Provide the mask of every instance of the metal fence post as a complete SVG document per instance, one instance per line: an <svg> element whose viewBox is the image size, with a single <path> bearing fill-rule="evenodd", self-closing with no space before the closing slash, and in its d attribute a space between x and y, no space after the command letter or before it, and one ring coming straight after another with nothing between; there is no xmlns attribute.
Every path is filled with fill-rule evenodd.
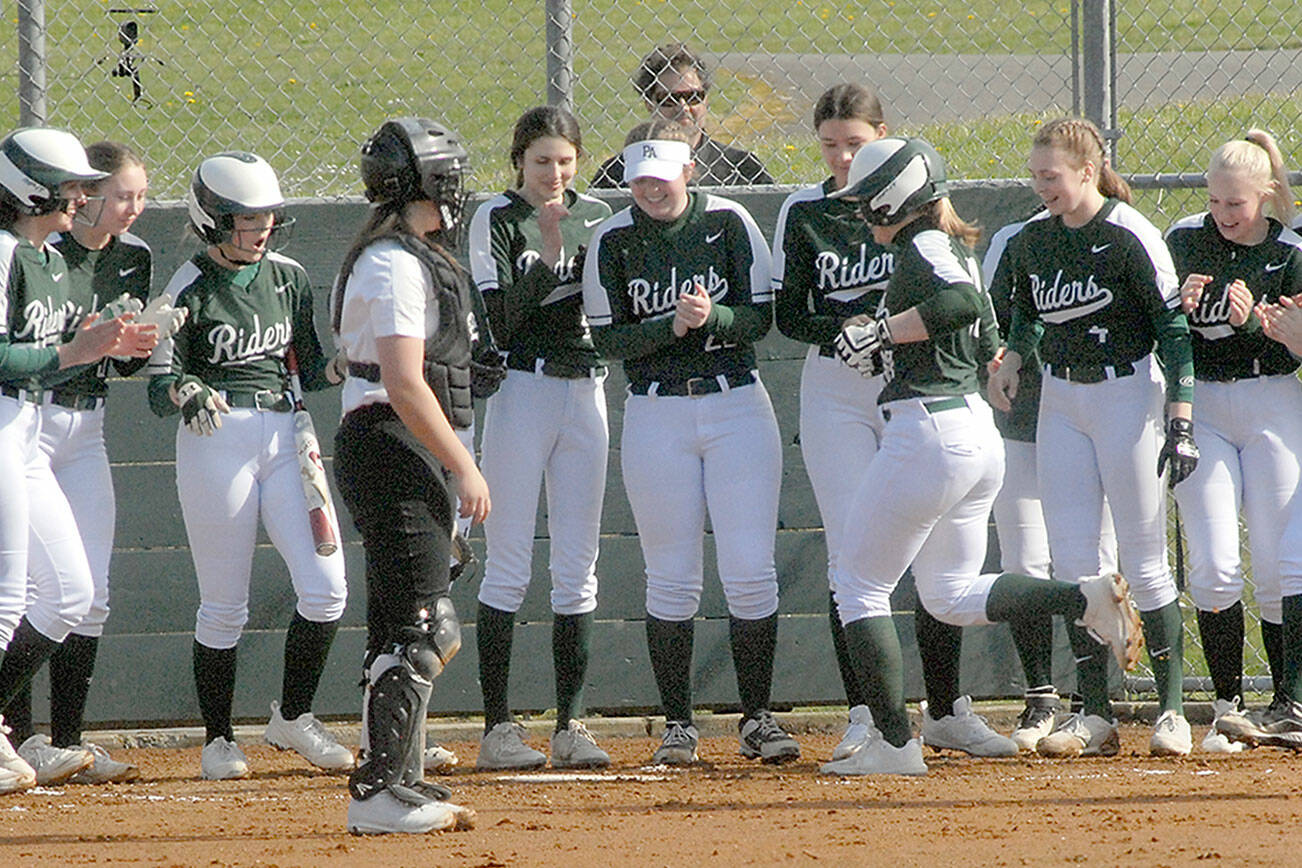
<svg viewBox="0 0 1302 868"><path fill-rule="evenodd" d="M573 112L573 18L570 0L546 0L545 8L546 20L546 45L547 103Z"/></svg>
<svg viewBox="0 0 1302 868"><path fill-rule="evenodd" d="M45 0L18 0L18 69L19 125L24 126L37 126L45 124L47 116L46 97Z"/></svg>
<svg viewBox="0 0 1302 868"><path fill-rule="evenodd" d="M1112 128L1113 109L1113 27L1112 0L1083 0L1081 21L1082 41L1082 100L1085 116L1096 124L1110 144L1110 156L1115 164L1115 132Z"/></svg>

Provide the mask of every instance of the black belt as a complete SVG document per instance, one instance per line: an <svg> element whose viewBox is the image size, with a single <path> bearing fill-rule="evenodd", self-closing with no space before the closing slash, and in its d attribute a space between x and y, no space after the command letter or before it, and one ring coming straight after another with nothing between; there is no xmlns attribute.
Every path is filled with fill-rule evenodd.
<svg viewBox="0 0 1302 868"><path fill-rule="evenodd" d="M223 392L223 397L230 408L243 408L282 413L286 413L292 411L292 403L287 393L268 390L261 390L252 392Z"/></svg>
<svg viewBox="0 0 1302 868"><path fill-rule="evenodd" d="M93 396L69 390L52 389L34 390L7 385L0 385L0 394L36 404L48 403L74 410L96 410L106 402L104 396Z"/></svg>
<svg viewBox="0 0 1302 868"><path fill-rule="evenodd" d="M373 383L377 383L381 382L381 376L380 365L373 363L366 363L350 361L347 366L348 374L351 376L366 380Z"/></svg>
<svg viewBox="0 0 1302 868"><path fill-rule="evenodd" d="M827 358L835 358L839 356L833 344L824 344L818 346L818 355Z"/></svg>
<svg viewBox="0 0 1302 868"><path fill-rule="evenodd" d="M587 366L556 360L536 357L526 358L509 355L507 361L508 369L531 373L537 373L562 379L582 379L595 378L603 375L608 371L605 366Z"/></svg>
<svg viewBox="0 0 1302 868"><path fill-rule="evenodd" d="M922 400L922 405L926 413L930 415L949 410L967 407L967 400L965 396L960 395L933 399ZM889 422L891 415L891 410L883 408L883 418Z"/></svg>
<svg viewBox="0 0 1302 868"><path fill-rule="evenodd" d="M1046 365L1049 373L1055 377L1072 383L1089 384L1098 383L1131 375L1135 373L1134 363L1122 362L1112 365L1073 365L1051 364Z"/></svg>
<svg viewBox="0 0 1302 868"><path fill-rule="evenodd" d="M636 395L646 395L653 394L660 397L698 397L722 392L729 389L750 385L756 382L757 378L754 369L740 373L735 373L710 377L697 377L674 383L667 383L658 381L635 383L629 384L629 393Z"/></svg>

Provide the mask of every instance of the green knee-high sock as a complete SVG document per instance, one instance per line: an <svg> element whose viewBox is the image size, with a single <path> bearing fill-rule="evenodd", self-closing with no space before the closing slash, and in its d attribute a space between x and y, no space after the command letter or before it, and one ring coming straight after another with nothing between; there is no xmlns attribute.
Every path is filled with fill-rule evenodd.
<svg viewBox="0 0 1302 868"><path fill-rule="evenodd" d="M833 592L829 592L829 622L834 650L848 705L852 707L866 704L866 692L856 671L845 638L845 634Z"/></svg>
<svg viewBox="0 0 1302 868"><path fill-rule="evenodd" d="M1050 615L1035 615L1024 618L1018 618L1008 622L1014 645L1017 651L1023 670L1027 688L1031 689L1052 684L1053 621Z"/></svg>
<svg viewBox="0 0 1302 868"><path fill-rule="evenodd" d="M1276 692L1283 694L1282 698L1289 701L1302 701L1302 595L1285 596L1282 601L1283 613L1282 632L1283 658L1283 668L1282 689Z"/></svg>
<svg viewBox="0 0 1302 868"><path fill-rule="evenodd" d="M18 746L35 733L32 715L32 693L30 679L14 696L3 711L3 723L11 729L8 737L14 747Z"/></svg>
<svg viewBox="0 0 1302 868"><path fill-rule="evenodd" d="M993 585L987 599L986 612L991 621L1007 621L1021 661L1028 689L1050 685L1052 680L1053 614L1062 615L1069 625L1084 614L1086 602L1077 586L1066 583L1046 580L1020 574L1008 573L1000 576Z"/></svg>
<svg viewBox="0 0 1302 868"><path fill-rule="evenodd" d="M647 615L646 628L649 655L666 720L690 723L692 719L692 656L694 637L694 622L691 618L681 621L665 621Z"/></svg>
<svg viewBox="0 0 1302 868"><path fill-rule="evenodd" d="M34 627L24 615L14 630L4 657L0 664L0 715L5 712L11 700L25 687L29 686L32 677L59 646L58 642L46 636Z"/></svg>
<svg viewBox="0 0 1302 868"><path fill-rule="evenodd" d="M1182 714L1182 686L1183 670L1182 638L1183 634L1181 614L1178 601L1174 601L1156 610L1140 613L1145 640L1155 678L1161 712L1172 711Z"/></svg>
<svg viewBox="0 0 1302 868"><path fill-rule="evenodd" d="M73 747L80 744L86 703L93 675L99 638L72 633L67 636L61 646L49 660L51 704L51 737L55 747Z"/></svg>
<svg viewBox="0 0 1302 868"><path fill-rule="evenodd" d="M296 611L287 630L284 652L284 668L282 685L281 712L285 720L291 721L310 711L328 655L338 629L338 620L326 622L309 621Z"/></svg>
<svg viewBox="0 0 1302 868"><path fill-rule="evenodd" d="M873 721L888 743L900 748L910 740L912 733L904 702L903 663L898 634L893 619L889 616L875 616L857 620L845 626L846 637L858 672L867 692L867 704L871 710Z"/></svg>
<svg viewBox="0 0 1302 868"><path fill-rule="evenodd" d="M962 637L962 628L939 621L920 602L915 608L915 635L921 660L924 683L928 706L928 713L936 720L952 714L954 701L959 697L959 683Z"/></svg>
<svg viewBox="0 0 1302 868"><path fill-rule="evenodd" d="M1111 657L1110 648L1096 641L1083 627L1076 624L1074 619L1068 619L1066 626L1076 665L1077 679L1077 689L1082 698L1084 713L1099 716L1110 722L1113 718L1108 689L1109 661Z"/></svg>
<svg viewBox="0 0 1302 868"><path fill-rule="evenodd" d="M231 713L236 675L237 648L215 649L200 643L196 640L193 645L193 667L200 708L206 731L205 745L219 737L233 740Z"/></svg>
<svg viewBox="0 0 1302 868"><path fill-rule="evenodd" d="M582 694L589 656L591 626L593 621L592 613L569 615L555 614L552 633L552 646L557 706L556 731L566 730L572 718L583 716Z"/></svg>
<svg viewBox="0 0 1302 868"><path fill-rule="evenodd" d="M515 613L494 608L480 602L477 610L476 640L479 657L479 674L484 706L484 729L486 733L498 724L511 720L508 698L508 686Z"/></svg>
<svg viewBox="0 0 1302 868"><path fill-rule="evenodd" d="M750 620L730 616L729 623L731 649L741 703L743 719L748 719L758 711L769 708L777 631L777 613L768 617Z"/></svg>
<svg viewBox="0 0 1302 868"><path fill-rule="evenodd" d="M1232 606L1221 611L1196 610L1197 621L1204 655L1217 699L1230 701L1240 696L1242 687L1242 666L1244 635L1244 614L1241 602L1237 602Z"/></svg>
<svg viewBox="0 0 1302 868"><path fill-rule="evenodd" d="M1269 622L1263 619L1260 623L1260 627L1263 646L1266 655L1276 701L1280 696L1280 688L1284 681L1284 660L1283 627L1282 623Z"/></svg>

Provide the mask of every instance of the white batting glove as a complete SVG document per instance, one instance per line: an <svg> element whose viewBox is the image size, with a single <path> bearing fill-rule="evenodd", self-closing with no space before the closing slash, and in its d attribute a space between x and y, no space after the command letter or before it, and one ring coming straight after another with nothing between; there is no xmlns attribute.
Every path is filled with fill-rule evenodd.
<svg viewBox="0 0 1302 868"><path fill-rule="evenodd" d="M140 311L135 318L134 322L144 325L155 325L158 329L158 337L160 341L173 337L185 322L189 310L183 306L174 308L170 304L166 295L159 295Z"/></svg>
<svg viewBox="0 0 1302 868"><path fill-rule="evenodd" d="M99 313L99 322L105 322L127 313L139 315L144 307L140 300L127 293L122 293L121 295L104 306Z"/></svg>
<svg viewBox="0 0 1302 868"><path fill-rule="evenodd" d="M882 373L886 367L883 351L894 346L886 318L869 319L866 323L845 325L833 341L838 357L847 365L866 377L872 377Z"/></svg>
<svg viewBox="0 0 1302 868"><path fill-rule="evenodd" d="M181 410L184 422L191 432L197 435L210 436L222 425L220 414L230 412L229 407L222 396L194 375L185 375L178 380L175 387L177 403Z"/></svg>
<svg viewBox="0 0 1302 868"><path fill-rule="evenodd" d="M347 375L349 361L346 352L341 349L335 355L327 364L324 371L324 374L328 382L336 385L343 382Z"/></svg>

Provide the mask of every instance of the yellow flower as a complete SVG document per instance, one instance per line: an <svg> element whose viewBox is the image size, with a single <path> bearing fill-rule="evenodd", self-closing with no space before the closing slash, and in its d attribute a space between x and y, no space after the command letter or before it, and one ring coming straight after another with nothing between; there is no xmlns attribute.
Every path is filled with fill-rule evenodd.
<svg viewBox="0 0 1302 868"><path fill-rule="evenodd" d="M292 85L298 83L296 78L290 78L288 79L288 83Z"/></svg>
<svg viewBox="0 0 1302 868"><path fill-rule="evenodd" d="M192 91L187 90L183 92L183 95L187 97L191 97L194 95Z"/></svg>
<svg viewBox="0 0 1302 868"><path fill-rule="evenodd" d="M928 12L927 15L928 18L933 18L936 16L936 12L932 11L934 12Z"/></svg>

